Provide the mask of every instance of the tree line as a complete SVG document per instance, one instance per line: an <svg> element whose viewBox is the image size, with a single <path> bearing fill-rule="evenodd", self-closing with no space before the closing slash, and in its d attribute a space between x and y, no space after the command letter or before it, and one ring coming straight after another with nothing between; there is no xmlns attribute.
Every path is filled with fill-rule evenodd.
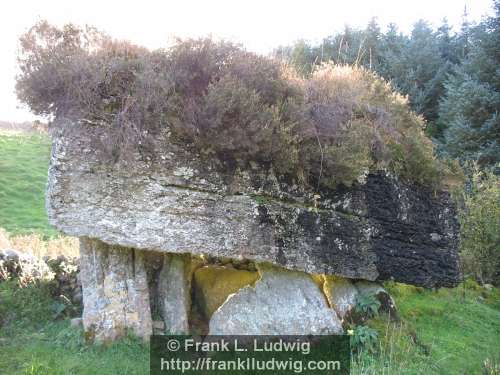
<svg viewBox="0 0 500 375"><path fill-rule="evenodd" d="M483 167L494 167L500 160L500 0L494 0L495 14L476 24L469 22L465 10L460 30L454 33L445 18L436 30L423 20L417 21L409 35L402 33L395 24L389 24L386 31L382 31L376 19L372 19L364 29L356 29L346 25L343 31L325 37L321 44L316 45L300 40L292 45L279 47L273 52L277 57L284 58L304 75L309 75L317 66L330 61L340 64L352 64L372 70L392 84L400 92L408 96L411 108L426 119L426 133L435 141L439 154L464 161L473 160Z"/></svg>

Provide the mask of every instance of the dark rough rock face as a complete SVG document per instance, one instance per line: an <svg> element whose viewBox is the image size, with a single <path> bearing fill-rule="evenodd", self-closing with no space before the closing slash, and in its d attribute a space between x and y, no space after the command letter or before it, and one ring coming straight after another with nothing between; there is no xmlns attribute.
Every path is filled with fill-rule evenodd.
<svg viewBox="0 0 500 375"><path fill-rule="evenodd" d="M214 162L202 160L185 149L165 140L168 136L158 135L155 151L147 156L135 154L133 158L111 163L94 146L105 130L97 127L87 127L77 136L54 134L53 148L49 174L47 205L50 221L61 231L74 236L96 238L108 244L145 250L173 253L188 253L272 263L291 270L369 280L393 280L426 287L455 286L460 279L457 249L458 227L453 206L447 193L430 191L420 187L406 185L384 172L368 175L353 187L320 192L321 198L314 197L314 192L280 182L269 172L265 173L257 168L244 171L222 172Z"/></svg>
<svg viewBox="0 0 500 375"><path fill-rule="evenodd" d="M373 249L377 256L377 269L379 273L379 279L384 280L392 278L401 282L424 286L455 286L460 279L458 264L459 260L456 250L458 244L457 235L459 229L455 214L454 208L447 193L440 193L436 198L432 191L406 189L404 198L393 185L386 184L383 176L371 176L366 186L368 209L368 214L380 227L379 234L373 237ZM402 199L408 203L408 208L404 215L393 216L397 212Z"/></svg>

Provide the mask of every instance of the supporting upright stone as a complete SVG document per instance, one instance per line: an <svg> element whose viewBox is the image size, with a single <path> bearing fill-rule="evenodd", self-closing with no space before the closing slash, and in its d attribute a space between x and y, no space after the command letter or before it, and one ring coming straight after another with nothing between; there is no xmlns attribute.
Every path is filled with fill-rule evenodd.
<svg viewBox="0 0 500 375"><path fill-rule="evenodd" d="M244 287L234 294L228 297L224 304L213 314L209 324L209 333L213 335L280 335L341 334L343 331L341 323L335 311L329 307L325 298L318 286L308 274L280 269L263 265L259 270L262 277L255 283L255 287L251 286Z"/></svg>
<svg viewBox="0 0 500 375"><path fill-rule="evenodd" d="M165 254L163 266L160 272L158 283L158 288L160 311L165 323L165 328L168 333L180 334L189 332L189 320L191 280L191 269L188 257L183 255L169 254Z"/></svg>
<svg viewBox="0 0 500 375"><path fill-rule="evenodd" d="M98 240L86 238L80 238L80 259L81 269L80 274L83 292L83 324L87 341L94 342L106 342L115 340L126 335L128 330L148 341L152 331L152 326L148 286L142 251L116 246L110 246Z"/></svg>

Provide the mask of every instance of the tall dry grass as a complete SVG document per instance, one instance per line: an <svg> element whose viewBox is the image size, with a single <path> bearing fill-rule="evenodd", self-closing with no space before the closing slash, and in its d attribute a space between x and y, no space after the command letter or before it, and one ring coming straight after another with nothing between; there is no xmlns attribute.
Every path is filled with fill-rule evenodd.
<svg viewBox="0 0 500 375"><path fill-rule="evenodd" d="M78 239L74 237L62 236L62 235L56 238L45 240L42 235L34 233L27 235L21 235L11 236L2 228L0 228L0 250L12 249L23 252L29 253L37 257L42 258L45 256L52 258L62 255L69 257L79 257L79 243Z"/></svg>

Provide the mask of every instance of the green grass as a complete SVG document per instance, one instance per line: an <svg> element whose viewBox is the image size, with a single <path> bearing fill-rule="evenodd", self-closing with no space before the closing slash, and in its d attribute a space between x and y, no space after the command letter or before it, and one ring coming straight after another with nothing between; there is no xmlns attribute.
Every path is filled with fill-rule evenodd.
<svg viewBox="0 0 500 375"><path fill-rule="evenodd" d="M488 359L500 365L500 289L489 291L472 283L467 283L467 287L432 291L396 284L389 285L389 289L395 297L402 318L400 323L389 322L386 316L380 316L367 323L379 332L379 345L375 351L361 354L354 362L353 374L365 375L392 374L482 374L483 363ZM53 302L49 297L47 285L39 284L20 289L12 282L3 282L0 286L0 373L12 375L41 374L147 374L149 362L149 347L132 337L111 345L85 345L82 330L69 327L68 320L53 320Z"/></svg>
<svg viewBox="0 0 500 375"><path fill-rule="evenodd" d="M49 323L39 330L30 332L25 332L20 330L14 331L15 335L7 338L1 338L0 345L0 373L12 375L56 375L83 374L88 375L121 374L132 375L147 374L149 370L149 351L148 346L133 338L128 338L108 346L88 346L83 343L82 334L78 329L70 327L68 321L58 321L60 322Z"/></svg>
<svg viewBox="0 0 500 375"><path fill-rule="evenodd" d="M0 374L17 375L31 374L35 375L102 374L144 374L148 372L149 360L149 350L147 345L132 337L128 338L109 346L91 346L84 343L83 335L80 329L70 327L68 320L53 320L55 311L54 301L50 296L50 284L41 283L20 289L14 281L0 282Z"/></svg>
<svg viewBox="0 0 500 375"><path fill-rule="evenodd" d="M42 135L20 135L12 136L0 134L0 226L12 234L24 234L35 232L50 236L57 235L56 230L49 226L45 208L44 198L50 152L50 137Z"/></svg>
<svg viewBox="0 0 500 375"><path fill-rule="evenodd" d="M388 284L387 288L396 300L402 323L389 323L385 317L378 317L368 324L379 331L380 344L376 353L365 353L361 355L356 369L358 374L378 374L390 368L392 373L403 374L482 374L483 363L488 359L500 366L500 290L496 288L490 291L468 280L464 285L453 289L441 289L434 291L392 283Z"/></svg>
<svg viewBox="0 0 500 375"><path fill-rule="evenodd" d="M498 305L500 294L489 293L485 290L472 290L464 289L465 297L460 289L452 290L442 288L435 292L427 291L410 295L405 298L399 298L401 313L407 323L413 326L421 341L429 347L432 360L436 362L442 370L446 370L450 373L476 373L486 358L495 358L500 361L500 310L495 308L494 301Z"/></svg>

